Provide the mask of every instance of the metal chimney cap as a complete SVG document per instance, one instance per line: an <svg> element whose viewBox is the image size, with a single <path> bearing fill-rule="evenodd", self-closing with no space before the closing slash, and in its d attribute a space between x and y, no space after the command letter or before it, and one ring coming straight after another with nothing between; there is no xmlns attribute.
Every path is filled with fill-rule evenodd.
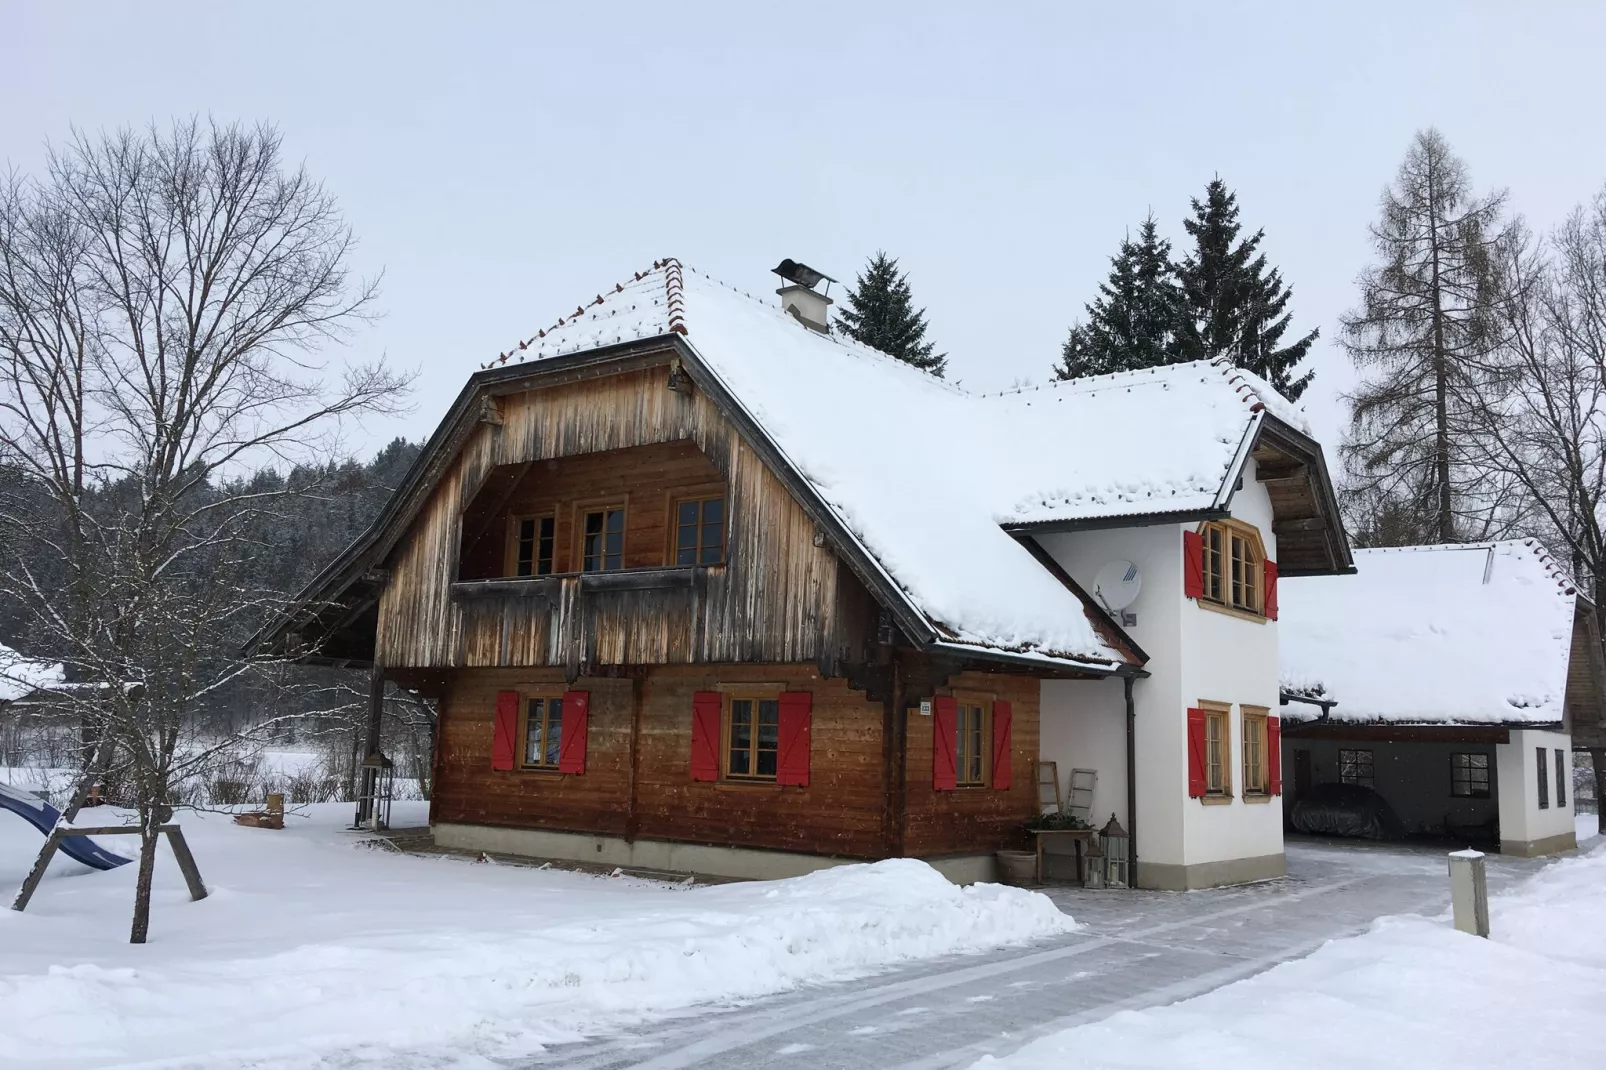
<svg viewBox="0 0 1606 1070"><path fill-rule="evenodd" d="M786 280L812 289L822 281L833 282L838 281L804 264L788 258L782 260L778 266L771 271Z"/></svg>

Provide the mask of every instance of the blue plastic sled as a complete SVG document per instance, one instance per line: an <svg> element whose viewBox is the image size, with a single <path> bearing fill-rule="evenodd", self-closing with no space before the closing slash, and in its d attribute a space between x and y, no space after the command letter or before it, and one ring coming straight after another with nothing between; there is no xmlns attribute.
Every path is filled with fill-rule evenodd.
<svg viewBox="0 0 1606 1070"><path fill-rule="evenodd" d="M30 793L20 791L0 782L0 808L14 812L25 819L42 833L48 835L55 827L61 814L46 802ZM89 837L71 836L61 840L60 849L75 860L99 870L109 870L128 863L129 859L105 850Z"/></svg>

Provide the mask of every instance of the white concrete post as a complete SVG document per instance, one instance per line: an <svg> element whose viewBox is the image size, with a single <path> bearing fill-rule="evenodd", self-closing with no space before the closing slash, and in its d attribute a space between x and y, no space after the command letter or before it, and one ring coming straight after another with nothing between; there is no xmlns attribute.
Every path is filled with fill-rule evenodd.
<svg viewBox="0 0 1606 1070"><path fill-rule="evenodd" d="M1484 853L1469 849L1449 854L1449 867L1454 923L1456 930L1487 938L1490 931Z"/></svg>

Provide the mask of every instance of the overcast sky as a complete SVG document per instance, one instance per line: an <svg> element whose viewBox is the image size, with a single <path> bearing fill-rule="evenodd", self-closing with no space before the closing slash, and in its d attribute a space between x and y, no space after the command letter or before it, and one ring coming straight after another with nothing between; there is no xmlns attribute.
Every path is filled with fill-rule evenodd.
<svg viewBox="0 0 1606 1070"><path fill-rule="evenodd" d="M68 134L193 114L276 122L289 151L335 192L361 240L359 269L385 272L382 319L353 343L421 373L413 416L369 427L354 443L365 452L395 435L426 436L474 368L606 286L668 254L757 294L778 284L767 270L788 256L849 279L878 248L901 259L955 380L984 391L1047 378L1069 324L1094 293L1122 236L1151 209L1177 241L1189 199L1216 173L1238 192L1245 224L1266 229L1265 249L1294 287L1295 328L1321 327L1308 410L1332 457L1342 416L1335 392L1350 381L1335 322L1355 300L1354 276L1370 257L1365 228L1415 129L1436 124L1467 162L1480 189L1503 186L1535 226L1547 228L1606 183L1602 74L1606 67L1606 5L1595 3L1340 3L1320 14L1291 3L890 5L869 2L504 4L50 4L0 1L0 155L23 171L38 169L45 142Z"/></svg>

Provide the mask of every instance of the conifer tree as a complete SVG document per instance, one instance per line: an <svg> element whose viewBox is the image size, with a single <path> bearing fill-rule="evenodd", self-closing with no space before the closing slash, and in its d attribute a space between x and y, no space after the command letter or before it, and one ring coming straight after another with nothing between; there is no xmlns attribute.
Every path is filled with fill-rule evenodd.
<svg viewBox="0 0 1606 1070"><path fill-rule="evenodd" d="M1151 214L1140 226L1137 240L1124 239L1117 255L1111 258L1111 271L1094 302L1086 306L1088 321L1073 327L1053 374L1059 379L1160 366L1184 359L1180 327L1184 308L1183 297L1170 256L1170 243L1158 235L1156 222Z"/></svg>
<svg viewBox="0 0 1606 1070"><path fill-rule="evenodd" d="M1268 268L1266 257L1258 250L1265 233L1261 229L1240 240L1239 209L1235 195L1218 176L1207 184L1204 200L1191 199L1193 217L1183 223L1195 246L1178 266L1178 277L1186 302L1183 349L1189 359L1225 358L1264 377L1290 400L1297 399L1309 384L1314 372L1296 375L1296 366L1305 358L1320 332L1316 329L1285 346L1281 342L1293 317L1286 310L1292 294L1276 268Z"/></svg>
<svg viewBox="0 0 1606 1070"><path fill-rule="evenodd" d="M855 340L939 377L943 377L947 362L946 354L935 354L935 344L924 340L927 327L924 309L914 310L907 274L899 271L897 261L879 250L846 294L845 303L838 311L837 320L842 329Z"/></svg>
<svg viewBox="0 0 1606 1070"><path fill-rule="evenodd" d="M1498 298L1492 264L1507 232L1504 192L1475 196L1465 165L1435 129L1416 134L1393 184L1383 191L1380 219L1369 229L1379 261L1361 274L1361 305L1341 320L1342 342L1363 379L1350 397L1351 425L1343 448L1353 496L1383 504L1394 518L1395 530L1412 529L1412 540L1458 541L1458 532L1486 511L1487 480L1468 460L1476 425L1476 397L1482 367L1496 342L1489 327ZM1402 511L1415 521L1402 523Z"/></svg>

